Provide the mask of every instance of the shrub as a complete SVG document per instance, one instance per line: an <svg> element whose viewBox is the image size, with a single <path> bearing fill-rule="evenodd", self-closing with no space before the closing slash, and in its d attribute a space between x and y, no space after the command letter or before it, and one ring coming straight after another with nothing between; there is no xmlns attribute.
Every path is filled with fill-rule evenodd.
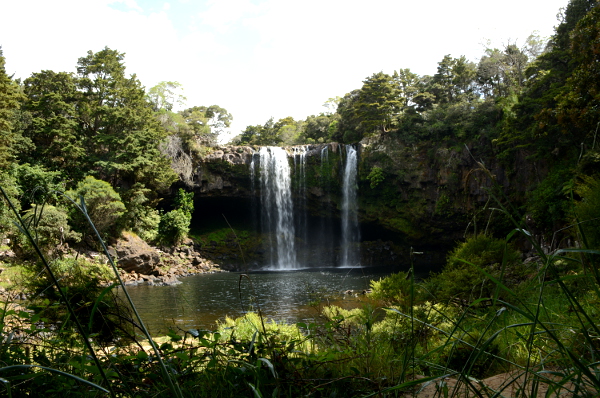
<svg viewBox="0 0 600 398"><path fill-rule="evenodd" d="M179 189L174 201L176 206L174 210L161 215L160 222L158 228L158 233L161 241L166 244L180 244L188 235L194 206L193 201L193 192L187 193L182 189Z"/></svg>
<svg viewBox="0 0 600 398"><path fill-rule="evenodd" d="M383 301L389 304L405 304L408 298L412 281L411 281L407 272L398 272L382 278L377 281L371 281L370 286L372 290L370 297Z"/></svg>
<svg viewBox="0 0 600 398"><path fill-rule="evenodd" d="M382 168L377 166L373 166L367 178L370 182L370 187L373 189L377 187L380 183L384 181L385 177Z"/></svg>
<svg viewBox="0 0 600 398"><path fill-rule="evenodd" d="M62 208L49 205L33 207L26 211L24 218L31 222L33 235L41 249L48 251L55 247L60 246L68 240L78 242L81 238L81 234L71 230L68 220L68 215L66 210ZM24 246L30 248L26 251L32 251L29 242L25 240Z"/></svg>
<svg viewBox="0 0 600 398"><path fill-rule="evenodd" d="M218 323L218 333L220 333L221 339L225 341L232 340L251 341L257 331L261 336L263 332L261 319L258 314L251 312L244 316L233 319L227 316L223 323ZM290 341L295 340L302 336L300 331L297 326L284 323L279 323L274 320L264 320L265 331L270 336L276 336L277 341Z"/></svg>
<svg viewBox="0 0 600 398"><path fill-rule="evenodd" d="M503 240L497 239L483 234L468 238L465 242L459 244L447 257L447 263L442 272L431 277L427 283L431 293L440 301L447 301L453 299L458 299L464 302L469 302L480 297L490 297L496 285L490 281L481 270L485 271L496 277L502 276L504 281L513 287L525 278L525 271L520 260L521 253Z"/></svg>
<svg viewBox="0 0 600 398"><path fill-rule="evenodd" d="M583 184L579 185L576 190L577 194L583 199L575 204L574 214L577 222L580 222L579 227L579 231L583 234L587 248L600 248L600 180L592 178L586 178Z"/></svg>
<svg viewBox="0 0 600 398"><path fill-rule="evenodd" d="M145 204L149 201L147 194L151 191L138 183L133 186L124 196L124 201L127 211L123 216L122 221L124 229L134 232L144 240L148 242L155 240L158 235L158 229L161 218L159 211Z"/></svg>
<svg viewBox="0 0 600 398"><path fill-rule="evenodd" d="M161 241L166 244L179 244L188 236L191 217L190 217L180 209L176 209L160 215L160 221L158 231Z"/></svg>
<svg viewBox="0 0 600 398"><path fill-rule="evenodd" d="M66 193L79 204L79 196L83 197L89 216L99 233L103 235L111 231L125 211L125 207L118 193L114 191L110 184L104 181L95 178L91 176L87 176L83 181L79 182L75 190ZM84 216L79 210L73 207L70 213L73 227L76 231L88 234L92 232L91 228Z"/></svg>

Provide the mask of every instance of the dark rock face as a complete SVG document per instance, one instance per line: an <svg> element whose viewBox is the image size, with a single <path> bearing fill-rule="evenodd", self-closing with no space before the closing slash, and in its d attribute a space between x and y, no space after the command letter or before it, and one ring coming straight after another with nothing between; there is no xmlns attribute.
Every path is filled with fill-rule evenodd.
<svg viewBox="0 0 600 398"><path fill-rule="evenodd" d="M409 144L387 136L366 139L355 145L359 153L358 187L359 219L363 231L374 226L381 231L369 239L363 234L362 258L364 262L373 263L407 261L406 253L412 246L417 251L446 251L476 228L488 225L492 228L502 228L496 217L490 225L489 213L479 211L486 206L491 206L490 190L504 191L517 204L535 182L544 175L545 165L534 164L523 156L502 163L496 158L492 144L483 140L457 145L446 142ZM221 147L199 161L195 178L197 197L257 199L259 194L256 175L253 191L250 165L259 147ZM305 146L304 197L297 201L313 216L338 219L341 206L341 171L345 154L343 146L336 143ZM396 249L370 245L363 242L381 239L399 245ZM384 179L373 185L370 176L375 167L380 168ZM328 155L327 162L322 161L325 151ZM300 195L296 190L292 195Z"/></svg>

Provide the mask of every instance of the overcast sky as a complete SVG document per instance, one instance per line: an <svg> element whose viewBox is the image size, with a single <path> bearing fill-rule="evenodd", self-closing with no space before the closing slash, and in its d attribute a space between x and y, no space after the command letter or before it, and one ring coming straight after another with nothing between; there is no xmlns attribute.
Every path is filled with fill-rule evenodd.
<svg viewBox="0 0 600 398"><path fill-rule="evenodd" d="M0 26L0 45L3 49L8 74L23 78L42 70L75 72L78 58L85 56L88 50L99 51L106 46L124 53L128 75L135 73L147 89L162 81L178 81L183 85L189 106L217 104L233 114L232 133L237 134L248 125L264 124L271 116L277 119L289 116L299 119L324 111L323 104L329 98L342 95L362 86L362 80L379 71L389 73L407 67L419 75L434 74L439 61L447 54L457 57L463 55L476 62L482 54L488 39L494 48L510 41L521 45L534 30L544 37L550 36L558 22L556 16L569 0L373 0L369 1L339 0L115 0L20 0L3 2Z"/></svg>

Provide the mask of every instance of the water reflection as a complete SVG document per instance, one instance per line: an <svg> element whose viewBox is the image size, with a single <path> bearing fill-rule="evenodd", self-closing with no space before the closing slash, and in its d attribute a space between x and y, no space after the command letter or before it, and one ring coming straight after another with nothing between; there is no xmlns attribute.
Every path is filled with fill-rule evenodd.
<svg viewBox="0 0 600 398"><path fill-rule="evenodd" d="M142 286L128 287L129 292L139 312L153 335L163 334L170 328L193 329L214 329L216 321L224 319L227 315L231 317L241 316L244 312L260 308L264 315L269 318L291 322L309 322L314 320L318 313L315 302L334 304L349 308L361 306L361 294L357 297L342 293L349 290L360 292L368 288L370 280L379 278L391 272L369 268L353 269L334 269L327 269L290 271L282 272L265 271L246 274L234 273L222 273L192 276L182 279L182 284L175 286Z"/></svg>

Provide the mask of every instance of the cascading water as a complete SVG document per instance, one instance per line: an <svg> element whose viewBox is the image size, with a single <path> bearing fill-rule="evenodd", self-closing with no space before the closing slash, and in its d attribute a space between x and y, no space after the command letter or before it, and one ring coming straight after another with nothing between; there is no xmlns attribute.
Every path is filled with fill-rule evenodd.
<svg viewBox="0 0 600 398"><path fill-rule="evenodd" d="M260 197L260 207L253 206L256 221L260 220L265 246L265 262L268 269L287 270L309 267L330 267L334 266L353 267L359 265L359 246L360 236L357 211L357 152L350 144L344 148L346 155L340 159L340 163L330 163L328 146L312 152L309 146L296 146L289 149L289 157L287 151L279 147L262 147L251 159L250 168L252 193L257 192L256 198ZM315 214L309 214L308 208L315 205L308 202L307 174L311 171L316 174L310 176L320 181L317 189L320 189L323 201ZM336 218L335 206L331 202L337 195L331 190L336 186L335 181L338 169L342 182L340 222L333 222ZM311 162L318 161L320 154L320 166L317 170L308 168L309 155L318 157Z"/></svg>
<svg viewBox="0 0 600 398"><path fill-rule="evenodd" d="M346 159L343 176L342 199L342 232L340 265L344 267L351 267L359 265L358 243L360 239L360 233L358 221L357 186L357 168L358 160L357 151L350 145L346 145Z"/></svg>
<svg viewBox="0 0 600 398"><path fill-rule="evenodd" d="M297 268L295 245L295 234L292 197L291 182L291 173L287 153L283 148L275 147L262 147L259 152L260 166L261 193L263 229L269 237L270 261L271 267L282 270ZM272 235L276 235L273 241Z"/></svg>
<svg viewBox="0 0 600 398"><path fill-rule="evenodd" d="M307 263L308 224L308 215L306 199L307 195L306 176L306 155L309 147L305 145L303 146L297 146L293 147L294 167L295 182L294 187L294 206L295 224L297 236L301 240L302 250L297 250L297 259L302 265Z"/></svg>

